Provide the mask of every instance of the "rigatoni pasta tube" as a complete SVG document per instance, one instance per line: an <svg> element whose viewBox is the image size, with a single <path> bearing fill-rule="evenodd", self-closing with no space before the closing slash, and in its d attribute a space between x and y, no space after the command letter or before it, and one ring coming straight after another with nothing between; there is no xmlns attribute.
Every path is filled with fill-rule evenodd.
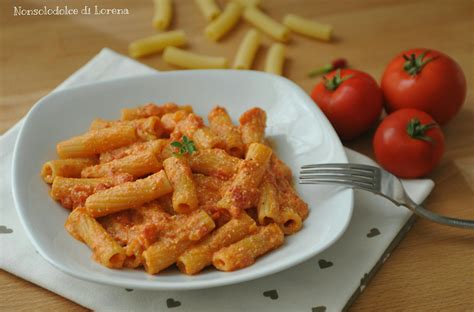
<svg viewBox="0 0 474 312"><path fill-rule="evenodd" d="M211 129L222 139L225 146L225 150L231 155L234 156L239 157L243 155L245 150L238 127L233 124L231 119L227 112L224 108L217 106L209 112L208 118Z"/></svg>
<svg viewBox="0 0 474 312"><path fill-rule="evenodd" d="M283 203L292 209L300 216L302 220L306 219L309 213L308 205L301 199L291 185L288 180L284 179L278 179L277 182L277 186L279 190L280 199L280 203Z"/></svg>
<svg viewBox="0 0 474 312"><path fill-rule="evenodd" d="M166 32L157 34L152 36L137 40L129 44L129 53L131 57L137 58L148 55L161 52L167 47L173 46L176 47L184 46L187 41L186 36L184 32L180 30L176 30L174 31Z"/></svg>
<svg viewBox="0 0 474 312"><path fill-rule="evenodd" d="M231 30L236 25L240 18L243 9L241 5L235 2L231 1L227 5L223 12L219 16L206 26L205 31L205 35L212 40L217 41Z"/></svg>
<svg viewBox="0 0 474 312"><path fill-rule="evenodd" d="M275 39L280 41L287 42L289 39L290 32L288 28L274 20L270 17L254 6L247 6L244 10L243 16L245 20L253 25L263 32L267 34Z"/></svg>
<svg viewBox="0 0 474 312"><path fill-rule="evenodd" d="M275 223L279 221L280 211L280 207L278 193L274 176L269 172L267 172L261 185L261 190L259 200L257 205L257 209L258 221L260 225L266 225L271 223Z"/></svg>
<svg viewBox="0 0 474 312"><path fill-rule="evenodd" d="M152 22L152 24L155 28L159 30L163 30L167 29L171 21L173 12L172 3L173 5L172 0L154 0L154 14Z"/></svg>
<svg viewBox="0 0 474 312"><path fill-rule="evenodd" d="M326 41L330 41L333 29L331 25L326 24L322 24L293 14L287 14L283 20L283 24L293 31L313 38Z"/></svg>
<svg viewBox="0 0 474 312"><path fill-rule="evenodd" d="M154 201L134 210L141 216L139 223L132 225L129 232L127 245L124 247L127 258L125 260L124 267L135 268L143 263L143 259L142 255L143 251L157 241L162 234L166 232L167 227L171 222L172 217L165 211L163 207L155 201ZM139 235L133 235L137 228L142 228L143 229ZM117 223L113 222L111 227L114 227ZM112 215L109 217L113 217L116 215Z"/></svg>
<svg viewBox="0 0 474 312"><path fill-rule="evenodd" d="M164 171L163 170L146 178L137 180L133 182L129 182L121 184L106 190L100 191L88 197L85 204L87 211L91 216L96 217L104 216L116 212L126 209L139 207L144 204L168 193L172 192L172 187Z"/></svg>
<svg viewBox="0 0 474 312"><path fill-rule="evenodd" d="M261 1L262 0L233 0L245 7L250 6L259 6Z"/></svg>
<svg viewBox="0 0 474 312"><path fill-rule="evenodd" d="M100 185L108 187L114 185L113 178L97 178L93 179L73 178L67 178L59 176L56 176L53 181L50 196L55 200L60 201L63 207L70 209L84 203L86 199L84 198L94 193L96 187Z"/></svg>
<svg viewBox="0 0 474 312"><path fill-rule="evenodd" d="M289 182L293 181L292 180L292 173L290 168L280 159L278 157L276 154L273 154L271 158L270 166L270 170L272 171L277 178L285 179Z"/></svg>
<svg viewBox="0 0 474 312"><path fill-rule="evenodd" d="M144 266L146 270L149 274L155 274L175 263L179 256L195 243L214 229L215 224L211 217L207 213L202 210L197 210L189 215L183 216L179 219L179 225L175 230L173 234L162 238L153 244L143 252Z"/></svg>
<svg viewBox="0 0 474 312"><path fill-rule="evenodd" d="M240 45L235 58L233 66L234 69L250 69L254 60L257 51L259 47L261 41L260 34L254 29L247 31L245 36Z"/></svg>
<svg viewBox="0 0 474 312"><path fill-rule="evenodd" d="M264 141L266 122L266 115L265 111L259 108L253 108L243 113L239 119L241 135L243 143L247 145L253 143L263 143Z"/></svg>
<svg viewBox="0 0 474 312"><path fill-rule="evenodd" d="M93 178L109 176L119 173L127 173L131 175L135 178L139 178L158 171L162 169L162 163L157 158L153 152L149 150L144 150L144 151L136 153L105 163L85 168L82 171L81 175L85 178Z"/></svg>
<svg viewBox="0 0 474 312"><path fill-rule="evenodd" d="M95 119L91 124L89 130L93 130L113 127L120 126L132 126L136 129L138 137L143 140L153 140L158 139L161 135L163 131L161 124L160 118L156 116L149 116L151 117L129 120L125 121L119 120L113 120Z"/></svg>
<svg viewBox="0 0 474 312"><path fill-rule="evenodd" d="M284 45L279 43L274 43L276 44L272 44L268 52L266 57L264 71L270 73L272 73L278 75L282 75L283 71L283 67L285 59L285 47Z"/></svg>
<svg viewBox="0 0 474 312"><path fill-rule="evenodd" d="M256 230L256 225L254 220L245 213L243 213L237 218L231 219L231 220L213 232L207 237L196 245L187 250L178 258L177 265L180 270L181 271L187 274L196 274L204 268L212 263L212 256L214 252L233 243L242 239L250 233Z"/></svg>
<svg viewBox="0 0 474 312"><path fill-rule="evenodd" d="M252 207L257 203L260 190L260 185L268 165L272 152L270 148L262 144L254 143L249 146L246 158L239 166L238 171L224 195L217 205L221 208L228 210L230 214L234 216L239 214L242 209L246 209Z"/></svg>
<svg viewBox="0 0 474 312"><path fill-rule="evenodd" d="M218 269L222 271L232 271L246 267L254 263L256 258L282 245L284 240L284 235L278 225L274 224L271 224L263 227L259 227L257 232L248 236L241 240L227 247L225 247L214 253L212 263Z"/></svg>
<svg viewBox="0 0 474 312"><path fill-rule="evenodd" d="M301 218L297 212L290 206L286 202L282 202L280 207L279 216L276 223L279 225L285 235L293 234L297 232L301 229L303 224Z"/></svg>
<svg viewBox="0 0 474 312"><path fill-rule="evenodd" d="M82 208L77 208L69 215L65 226L71 233L74 237L79 238L91 248L93 252L94 259L101 264L110 268L121 268L125 259L125 252L121 246L113 239L101 225Z"/></svg>
<svg viewBox="0 0 474 312"><path fill-rule="evenodd" d="M116 159L118 159L138 153L140 153L144 151L148 151L152 153L157 156L159 156L162 150L165 146L169 145L169 139L157 139L159 140L154 140L143 142L139 142L126 146L120 148L105 152L100 154L100 163L106 163Z"/></svg>
<svg viewBox="0 0 474 312"><path fill-rule="evenodd" d="M193 133L192 138L198 150L205 149L211 149L215 147L224 147L224 144L220 137L213 131L208 127L202 127L198 129Z"/></svg>
<svg viewBox="0 0 474 312"><path fill-rule="evenodd" d="M138 140L135 127L130 126L121 126L96 130L92 130L80 136L73 137L67 140L59 142L56 147L57 153L61 159L68 158L89 157L110 150L130 144Z"/></svg>
<svg viewBox="0 0 474 312"><path fill-rule="evenodd" d="M222 178L229 178L234 175L237 171L238 166L241 161L239 158L231 156L224 151L220 149L210 149L206 150L199 150L188 157L188 162L193 172L200 173L210 176L214 176Z"/></svg>
<svg viewBox="0 0 474 312"><path fill-rule="evenodd" d="M89 186L93 188L101 184L112 186L114 183L113 178L69 178L58 176L56 176L52 184L52 188L50 194L53 199L57 200L68 195L72 189L76 186Z"/></svg>
<svg viewBox="0 0 474 312"><path fill-rule="evenodd" d="M178 123L186 118L190 113L190 112L183 110L178 110L178 111L171 113L164 114L161 118L161 122L163 127L166 134L169 134L173 132L175 128Z"/></svg>
<svg viewBox="0 0 474 312"><path fill-rule="evenodd" d="M173 47L167 47L163 54L163 58L167 63L184 68L193 69L221 69L227 67L227 59L223 57L215 57L197 54Z"/></svg>
<svg viewBox="0 0 474 312"><path fill-rule="evenodd" d="M251 143L247 151L245 159L248 160L256 161L262 168L266 168L269 162L270 158L272 154L272 149L269 147L263 144L257 143ZM262 174L264 173L263 171Z"/></svg>
<svg viewBox="0 0 474 312"><path fill-rule="evenodd" d="M206 210L211 216L215 213L219 213L223 210L214 209L217 202L222 198L223 192L228 185L228 181L217 177L202 175L204 174L194 173L193 176L193 180L196 186L196 191L198 198L200 209L204 209L203 206L208 206L210 210ZM212 209L217 211L210 212Z"/></svg>
<svg viewBox="0 0 474 312"><path fill-rule="evenodd" d="M177 213L186 214L198 208L198 200L191 170L186 161L181 158L171 157L163 161L164 168L174 190L172 197L173 208Z"/></svg>
<svg viewBox="0 0 474 312"><path fill-rule="evenodd" d="M153 103L149 103L141 106L130 108L125 108L121 109L121 120L130 120L142 118L146 118L152 116L156 116L160 118L165 114L174 112L179 110L183 108L174 103L170 102L162 105L157 105Z"/></svg>
<svg viewBox="0 0 474 312"><path fill-rule="evenodd" d="M81 171L85 168L93 165L97 163L97 158L72 158L70 159L62 159L52 160L45 163L42 168L41 172L41 176L45 182L51 184L56 176L75 178L81 177Z"/></svg>
<svg viewBox="0 0 474 312"><path fill-rule="evenodd" d="M200 128L204 127L204 123L203 118L193 113L188 115L182 120L177 123L173 132L170 136L171 139L180 139L183 134L189 138L192 138L196 130Z"/></svg>
<svg viewBox="0 0 474 312"><path fill-rule="evenodd" d="M214 19L218 16L220 15L221 11L214 0L195 0L195 1L199 8L202 13L207 20L210 21Z"/></svg>

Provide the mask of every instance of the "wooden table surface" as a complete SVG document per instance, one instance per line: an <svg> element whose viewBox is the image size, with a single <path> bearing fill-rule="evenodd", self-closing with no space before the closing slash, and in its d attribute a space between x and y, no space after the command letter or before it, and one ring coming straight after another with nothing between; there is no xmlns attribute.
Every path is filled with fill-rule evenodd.
<svg viewBox="0 0 474 312"><path fill-rule="evenodd" d="M308 79L306 72L339 56L347 57L352 67L368 72L379 80L385 65L396 54L407 48L422 47L437 49L453 57L463 67L468 83L468 97L460 113L443 129L447 143L446 153L440 165L429 177L436 182L436 186L426 203L426 207L436 212L467 218L474 218L474 37L474 4L473 0L437 1L366 0L362 1L263 0L264 9L277 20L289 12L309 17L335 25L335 40L331 43L317 42L295 35L288 47L288 58L284 74L309 92L318 79ZM1 56L0 61L0 133L4 132L18 121L36 101L47 94L105 46L126 55L129 41L155 33L151 26L151 0L130 1L116 0L47 1L47 7L65 6L80 8L85 5L109 8L128 8L130 15L84 16L13 16L13 5L25 8L43 7L43 1L3 0L0 5ZM367 311L388 309L426 311L451 310L462 311L474 309L474 232L441 226L419 219L413 228L353 305L352 311ZM0 271L0 309L17 311L29 309L83 311L82 307L59 296L5 272ZM176 15L171 27L184 29L189 37L192 51L233 58L237 46L249 26L244 22L220 43L209 42L202 34L205 23L192 0L175 0ZM372 157L370 133L346 145ZM160 70L173 70L158 55L140 60L146 64ZM256 69L261 69L270 39L265 38L265 47L257 55Z"/></svg>

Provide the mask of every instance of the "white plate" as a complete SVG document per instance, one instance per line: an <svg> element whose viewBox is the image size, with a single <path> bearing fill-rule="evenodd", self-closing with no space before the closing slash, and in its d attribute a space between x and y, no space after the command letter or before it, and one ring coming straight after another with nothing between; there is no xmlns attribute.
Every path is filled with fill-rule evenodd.
<svg viewBox="0 0 474 312"><path fill-rule="evenodd" d="M291 168L295 177L301 165L313 163L334 162L348 162L341 144L330 124L311 99L297 85L286 79L273 75L251 71L182 71L120 79L56 92L39 101L28 114L15 146L13 165L13 195L20 218L34 246L41 255L59 269L80 279L130 288L157 289L200 289L247 281L277 272L295 265L321 252L335 242L345 230L351 218L353 203L353 191L348 189L296 185L296 189L310 206L310 214L301 231L287 238L282 247L258 259L254 265L244 269L228 273L209 269L195 276L186 276L173 268L153 277L140 270L113 270L102 266L91 260L91 253L87 246L73 239L66 231L63 226L69 212L48 196L49 186L42 181L39 172L44 162L56 158L55 147L57 142L84 132L94 118L117 119L121 108L137 106L149 102L161 103L171 101L181 104L191 104L198 115L205 116L216 104L226 107L235 122L244 111L255 106L263 107L268 117L267 136L272 140L277 153Z"/></svg>

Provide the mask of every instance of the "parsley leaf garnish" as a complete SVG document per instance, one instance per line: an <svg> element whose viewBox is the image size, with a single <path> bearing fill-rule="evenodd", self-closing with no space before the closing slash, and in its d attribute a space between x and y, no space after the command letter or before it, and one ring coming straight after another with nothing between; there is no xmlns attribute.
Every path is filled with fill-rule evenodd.
<svg viewBox="0 0 474 312"><path fill-rule="evenodd" d="M174 157L175 156L181 156L187 153L190 155L197 150L195 146L193 141L188 138L187 136L183 136L181 140L183 142L175 141L169 144L178 150L177 152L173 152Z"/></svg>

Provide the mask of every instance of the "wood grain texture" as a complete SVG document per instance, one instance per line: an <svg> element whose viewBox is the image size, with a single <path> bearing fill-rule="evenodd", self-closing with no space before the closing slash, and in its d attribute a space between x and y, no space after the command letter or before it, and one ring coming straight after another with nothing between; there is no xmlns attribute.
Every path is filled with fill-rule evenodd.
<svg viewBox="0 0 474 312"><path fill-rule="evenodd" d="M308 71L340 56L346 57L352 66L367 72L379 80L385 66L394 55L407 48L426 47L441 50L455 59L463 67L468 83L468 95L465 105L456 118L443 128L448 144L441 164L430 176L436 183L435 190L426 203L426 207L436 212L474 219L474 35L474 2L470 0L438 1L384 0L342 1L268 0L262 2L267 13L279 20L287 13L294 13L334 25L336 39L331 43L319 42L295 35L288 47L288 59L284 74L309 92L318 79L309 79L306 75ZM47 1L48 7L63 6L77 7L99 5L105 8L129 8L129 16L69 16L13 17L13 5L29 8L42 7L44 1L7 0L0 2L0 69L0 133L4 132L18 121L36 101L48 93L104 47L108 47L126 55L128 42L154 33L151 23L152 13L150 0L131 1L115 0ZM353 311L395 310L430 311L466 311L474 308L474 233L436 225L420 219L352 307ZM241 20L239 27L218 43L210 42L203 34L205 21L191 0L175 0L176 15L170 28L186 30L192 51L227 57L232 61L240 41L249 27ZM84 310L80 306L2 271L0 275L0 310L29 310L32 305L39 310ZM372 132L345 145L372 157L371 144ZM140 60L144 63L160 70L174 69L164 63L159 54ZM267 49L272 40L265 36L264 41L265 47L257 54L256 69L262 69Z"/></svg>

